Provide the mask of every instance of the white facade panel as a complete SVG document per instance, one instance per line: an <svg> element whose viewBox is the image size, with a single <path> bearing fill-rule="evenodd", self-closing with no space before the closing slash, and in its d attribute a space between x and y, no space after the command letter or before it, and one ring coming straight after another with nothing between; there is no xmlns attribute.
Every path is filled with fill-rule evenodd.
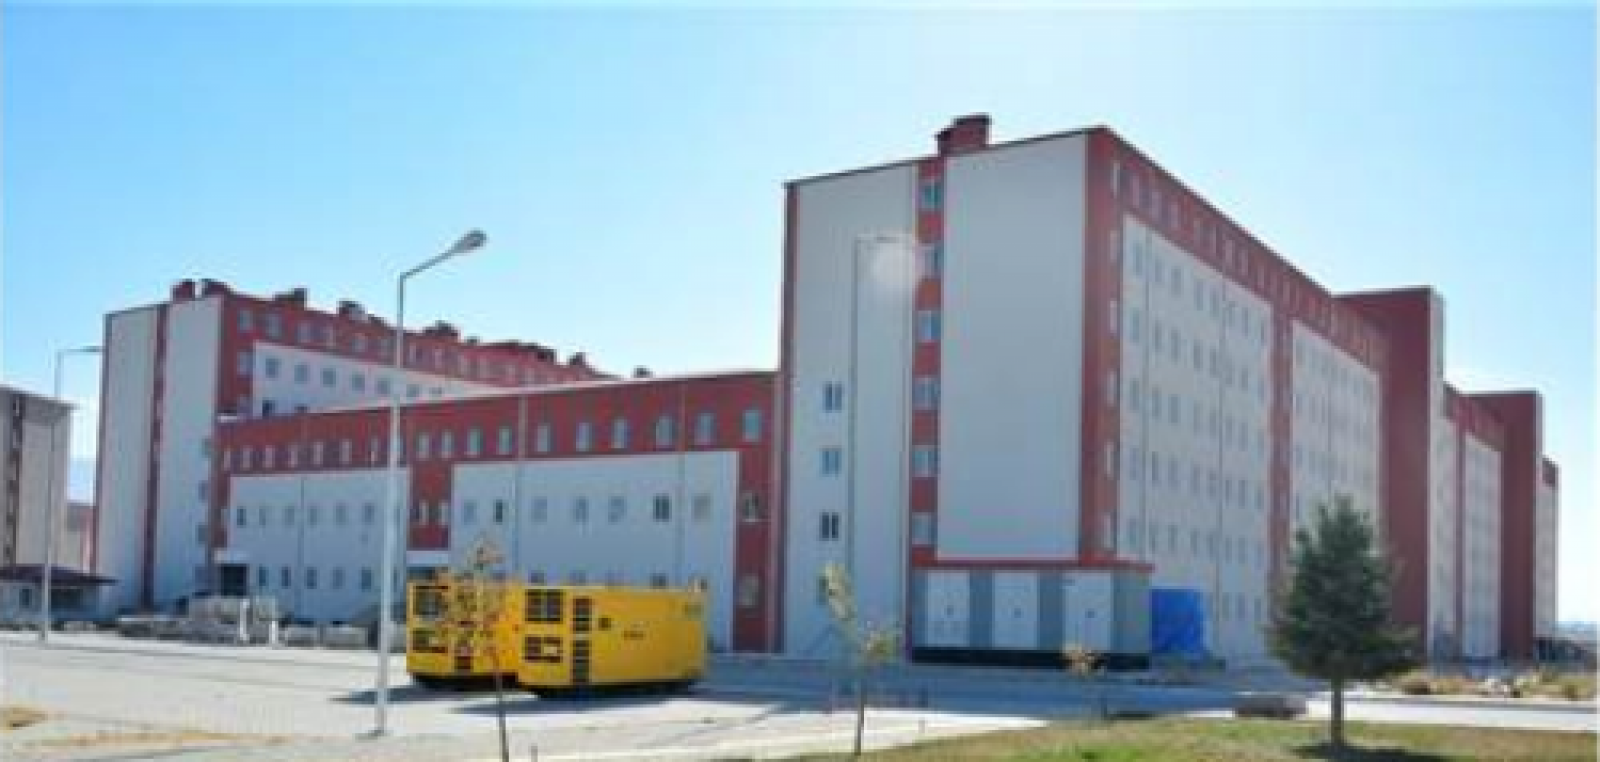
<svg viewBox="0 0 1600 762"><path fill-rule="evenodd" d="M1558 595L1559 547L1559 496L1556 487L1540 478L1537 491L1536 510L1534 571L1535 603L1535 634L1539 637L1554 637L1559 636Z"/></svg>
<svg viewBox="0 0 1600 762"><path fill-rule="evenodd" d="M1270 556L1270 413L1273 403L1271 305L1130 215L1120 228L1122 284L1116 317L1121 348L1120 387L1119 527L1116 543L1120 556L1154 564L1153 586L1199 591L1207 598L1207 647L1230 660L1253 660L1263 656L1267 566Z"/></svg>
<svg viewBox="0 0 1600 762"><path fill-rule="evenodd" d="M150 464L152 412L159 309L152 307L111 314L107 319L104 355L106 385L101 391L100 409L103 420L99 446L102 453L116 453L118 457L98 459L97 500L98 522L95 571L116 581L101 594L106 606L112 611L133 607L139 600L145 539L147 486Z"/></svg>
<svg viewBox="0 0 1600 762"><path fill-rule="evenodd" d="M1464 452L1462 481L1464 526L1463 531L1461 642L1463 656L1470 659L1492 659L1498 657L1500 649L1500 566L1501 454L1471 435L1463 437Z"/></svg>
<svg viewBox="0 0 1600 762"><path fill-rule="evenodd" d="M795 187L792 337L788 396L792 409L788 463L785 648L795 655L822 656L838 648L830 614L816 592L824 565L837 562L851 572L862 617L880 623L905 622L907 477L912 300L915 169L901 166L802 184Z"/></svg>
<svg viewBox="0 0 1600 762"><path fill-rule="evenodd" d="M1077 555L1083 340L1085 139L1069 136L950 158L946 172L941 379L938 555L968 559L1062 559Z"/></svg>
<svg viewBox="0 0 1600 762"><path fill-rule="evenodd" d="M1427 597L1428 615L1428 649L1442 656L1453 656L1461 635L1455 609L1458 595L1457 564L1461 508L1457 477L1461 443L1460 426L1447 419L1440 428L1442 435L1435 445L1438 450L1436 462L1442 474L1437 486L1444 492L1433 499L1441 511L1430 517L1428 587Z"/></svg>
<svg viewBox="0 0 1600 762"><path fill-rule="evenodd" d="M927 619L924 631L924 646L935 647L964 648L970 646L970 574L964 571L928 571L925 578L925 602L924 613Z"/></svg>
<svg viewBox="0 0 1600 762"><path fill-rule="evenodd" d="M379 391L391 383L392 370L387 364L371 362L264 341L257 341L252 359L252 400L249 406L253 415L269 416L290 414L298 410L317 410L381 402L389 397ZM404 400L427 400L467 393L502 388L439 375L406 370L397 389Z"/></svg>
<svg viewBox="0 0 1600 762"><path fill-rule="evenodd" d="M168 308L166 331L167 350L162 370L164 389L160 410L161 427L158 457L155 569L153 596L158 606L168 606L180 598L210 588L207 566L208 543L204 535L209 507L210 439L217 416L216 401L219 381L222 301L220 297L172 303Z"/></svg>
<svg viewBox="0 0 1600 762"><path fill-rule="evenodd" d="M994 574L992 623L993 647L1001 649L1038 650L1039 614L1039 573L1031 571L1016 572L998 572Z"/></svg>
<svg viewBox="0 0 1600 762"><path fill-rule="evenodd" d="M1113 651L1115 618L1113 595L1113 582L1109 573L1090 571L1074 571L1063 575L1063 639L1065 643L1081 645L1101 654Z"/></svg>

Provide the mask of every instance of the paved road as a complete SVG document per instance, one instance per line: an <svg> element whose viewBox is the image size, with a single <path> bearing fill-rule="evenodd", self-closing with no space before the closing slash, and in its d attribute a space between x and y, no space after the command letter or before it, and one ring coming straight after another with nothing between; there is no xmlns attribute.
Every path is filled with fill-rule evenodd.
<svg viewBox="0 0 1600 762"><path fill-rule="evenodd" d="M130 640L100 635L58 635L48 650L17 634L0 635L5 661L4 701L50 710L64 718L8 739L13 752L56 733L130 735L200 729L223 737L182 741L206 749L205 757L231 760L376 759L399 761L491 757L496 747L493 695L430 693L407 685L400 657L392 663L400 685L393 694L393 739L358 740L372 724L371 687L374 653L227 647ZM721 658L703 686L690 696L622 698L581 702L551 702L516 692L508 702L514 746L523 760L536 743L543 759L679 759L777 755L840 747L848 742L852 719L840 677L824 665ZM1049 671L911 667L886 672L878 693L890 708L874 712L869 740L875 746L1024 725L1086 712L1098 695ZM1509 708L1492 704L1356 699L1349 708L1352 719L1594 731L1593 711L1564 707ZM1114 709L1168 713L1222 714L1229 705L1232 689L1116 685L1104 694ZM153 753L160 743L145 745L107 744L100 748L25 747L28 755L52 759L112 758L136 750ZM1313 712L1326 713L1325 704L1313 702Z"/></svg>

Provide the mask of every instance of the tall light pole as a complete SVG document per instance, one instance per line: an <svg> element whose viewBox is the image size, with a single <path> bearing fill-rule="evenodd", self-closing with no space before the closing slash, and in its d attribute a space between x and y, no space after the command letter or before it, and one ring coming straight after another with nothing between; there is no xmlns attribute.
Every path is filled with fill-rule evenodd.
<svg viewBox="0 0 1600 762"><path fill-rule="evenodd" d="M406 282L411 278L449 259L478 250L487 242L486 234L478 230L472 230L464 235L445 251L402 273L397 280L397 294L389 407L389 446L387 452L386 512L382 526L381 538L378 663L375 690L375 726L372 732L374 736L388 735L389 665L394 634L391 610L393 605L396 534L399 521L405 515L399 503L399 458L402 445L400 423L401 390L404 385L404 311Z"/></svg>
<svg viewBox="0 0 1600 762"><path fill-rule="evenodd" d="M51 627L53 586L54 552L58 540L57 523L57 504L65 499L65 491L59 496L55 492L56 475L48 472L46 482L46 500L44 556L41 571L38 639L42 643L48 642ZM102 351L102 347L90 345L57 350L54 364L53 397L58 401L62 398L63 367L66 357L74 355L99 355ZM71 409L68 405L63 411L60 418L52 424L50 435L50 453L47 469L54 471L58 450L59 430L64 421L70 423Z"/></svg>

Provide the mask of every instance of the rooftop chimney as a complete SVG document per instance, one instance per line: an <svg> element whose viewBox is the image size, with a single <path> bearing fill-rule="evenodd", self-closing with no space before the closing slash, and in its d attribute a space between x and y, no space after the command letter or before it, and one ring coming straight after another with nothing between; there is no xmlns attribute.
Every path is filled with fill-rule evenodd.
<svg viewBox="0 0 1600 762"><path fill-rule="evenodd" d="M941 130L936 137L939 155L956 154L981 149L988 145L990 118L987 114L975 114L958 117L952 121L951 125Z"/></svg>
<svg viewBox="0 0 1600 762"><path fill-rule="evenodd" d="M366 316L364 308L357 302L353 300L340 300L337 306L337 313L340 317L354 321L360 322L365 320Z"/></svg>
<svg viewBox="0 0 1600 762"><path fill-rule="evenodd" d="M274 296L274 301L278 303L297 306L303 308L307 305L307 290L303 287L298 287L280 293Z"/></svg>
<svg viewBox="0 0 1600 762"><path fill-rule="evenodd" d="M637 379L647 379L653 377L651 372L647 367L639 366L634 369L632 378Z"/></svg>
<svg viewBox="0 0 1600 762"><path fill-rule="evenodd" d="M218 295L225 295L229 293L229 289L225 283L212 279L201 279L201 295L206 297Z"/></svg>
<svg viewBox="0 0 1600 762"><path fill-rule="evenodd" d="M171 299L174 301L183 301L195 298L195 282L191 279L186 279L176 283L171 290Z"/></svg>

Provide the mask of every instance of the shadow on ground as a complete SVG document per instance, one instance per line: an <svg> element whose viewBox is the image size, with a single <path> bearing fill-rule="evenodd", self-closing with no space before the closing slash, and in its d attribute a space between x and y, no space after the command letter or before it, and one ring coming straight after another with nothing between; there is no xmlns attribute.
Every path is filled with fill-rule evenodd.
<svg viewBox="0 0 1600 762"><path fill-rule="evenodd" d="M1333 762L1444 762L1446 758L1435 754L1410 751L1398 748L1364 748L1357 746L1336 747L1329 743L1323 742L1296 748L1296 753L1303 758Z"/></svg>

